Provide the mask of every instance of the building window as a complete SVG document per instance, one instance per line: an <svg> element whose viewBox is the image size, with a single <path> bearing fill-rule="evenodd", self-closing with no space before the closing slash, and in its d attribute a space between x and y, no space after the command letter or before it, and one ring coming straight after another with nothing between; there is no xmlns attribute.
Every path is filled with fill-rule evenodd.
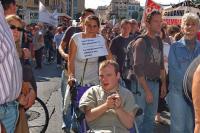
<svg viewBox="0 0 200 133"><path fill-rule="evenodd" d="M132 5L132 10L136 10L134 5L133 7Z"/></svg>
<svg viewBox="0 0 200 133"><path fill-rule="evenodd" d="M39 0L34 0L34 5L38 5L39 4Z"/></svg>
<svg viewBox="0 0 200 133"><path fill-rule="evenodd" d="M45 0L45 6L49 6L49 0Z"/></svg>

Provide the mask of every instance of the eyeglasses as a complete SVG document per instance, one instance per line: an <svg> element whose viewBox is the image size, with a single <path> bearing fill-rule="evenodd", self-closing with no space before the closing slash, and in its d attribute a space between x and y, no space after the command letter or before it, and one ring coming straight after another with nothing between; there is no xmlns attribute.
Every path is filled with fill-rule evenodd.
<svg viewBox="0 0 200 133"><path fill-rule="evenodd" d="M26 29L19 27L14 26L16 25L10 25L10 27L12 30L17 29L17 31L24 32L25 30Z"/></svg>

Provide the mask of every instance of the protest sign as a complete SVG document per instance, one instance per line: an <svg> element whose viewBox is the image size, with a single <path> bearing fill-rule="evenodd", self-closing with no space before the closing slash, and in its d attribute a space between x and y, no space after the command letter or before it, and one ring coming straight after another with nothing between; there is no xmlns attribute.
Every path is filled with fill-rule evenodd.
<svg viewBox="0 0 200 133"><path fill-rule="evenodd" d="M103 40L99 37L95 38L82 38L80 42L81 42L81 44L79 48L79 56L81 59L85 59L97 57L102 56L108 55L108 52L105 45L105 41Z"/></svg>

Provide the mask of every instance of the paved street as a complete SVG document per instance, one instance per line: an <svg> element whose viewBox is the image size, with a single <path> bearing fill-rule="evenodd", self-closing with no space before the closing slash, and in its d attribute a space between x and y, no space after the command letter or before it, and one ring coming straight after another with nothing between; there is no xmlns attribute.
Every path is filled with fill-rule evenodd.
<svg viewBox="0 0 200 133"><path fill-rule="evenodd" d="M62 125L61 118L61 101L60 84L60 80L61 70L57 69L55 64L50 64L52 65L43 65L43 68L38 70L39 69L35 70L35 75L37 80L38 90L38 97L44 101L49 111L50 119L48 127L46 132L49 133L61 133L61 123Z"/></svg>
<svg viewBox="0 0 200 133"><path fill-rule="evenodd" d="M44 101L49 111L50 116L50 120L49 125L46 132L49 133L62 133L61 128L61 101L60 84L60 80L61 70L57 69L55 64L52 64L48 65L43 65L43 68L40 70L35 70L36 80L37 78L38 92L38 97ZM155 124L156 128L155 129L155 133L169 133L169 125L167 125ZM169 113L165 112L162 114L169 124ZM37 133L36 130L35 132L31 132L33 133Z"/></svg>

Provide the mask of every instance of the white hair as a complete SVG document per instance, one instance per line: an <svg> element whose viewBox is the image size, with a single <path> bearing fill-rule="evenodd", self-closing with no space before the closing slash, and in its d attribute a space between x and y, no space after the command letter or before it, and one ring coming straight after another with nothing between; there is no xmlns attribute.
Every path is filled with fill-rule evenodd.
<svg viewBox="0 0 200 133"><path fill-rule="evenodd" d="M199 25L200 23L198 15L193 13L187 13L183 15L181 22L181 27L183 27L184 26L186 22L195 22L195 24Z"/></svg>

